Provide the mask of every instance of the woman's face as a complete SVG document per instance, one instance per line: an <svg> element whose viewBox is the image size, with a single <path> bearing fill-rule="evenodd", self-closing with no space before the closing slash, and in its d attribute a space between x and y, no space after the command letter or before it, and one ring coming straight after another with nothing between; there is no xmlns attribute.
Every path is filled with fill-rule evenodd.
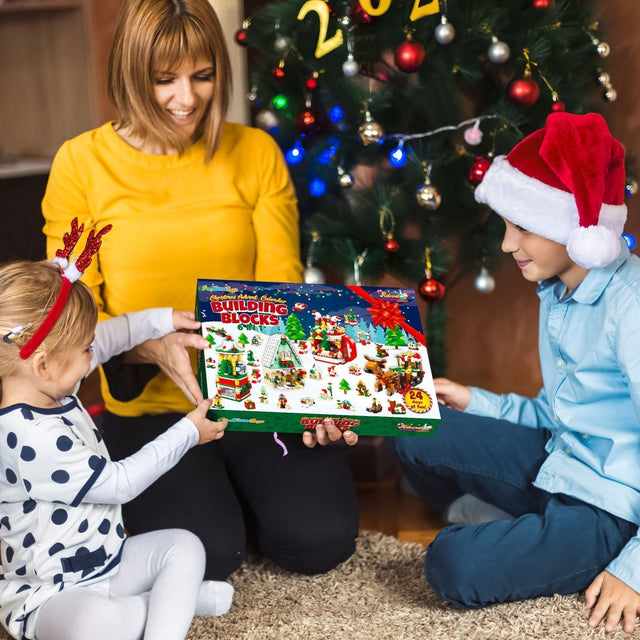
<svg viewBox="0 0 640 640"><path fill-rule="evenodd" d="M211 60L201 57L194 62L186 60L177 67L168 69L161 69L156 72L153 79L155 99L178 134L182 139L187 140L192 137L206 112L211 102L214 90L215 70Z"/></svg>

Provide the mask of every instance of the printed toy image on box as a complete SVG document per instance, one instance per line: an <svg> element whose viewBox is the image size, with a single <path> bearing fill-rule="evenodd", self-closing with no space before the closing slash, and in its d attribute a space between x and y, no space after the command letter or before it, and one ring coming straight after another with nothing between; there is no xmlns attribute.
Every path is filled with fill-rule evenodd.
<svg viewBox="0 0 640 640"><path fill-rule="evenodd" d="M326 417L332 417L341 430L350 429L362 435L432 435L440 419L427 353L414 291L409 289L352 286L226 281L198 279L196 313L202 324L202 333L212 346L199 353L198 377L204 396L215 399L210 414L211 419L229 418L229 430L296 432L312 429Z"/></svg>

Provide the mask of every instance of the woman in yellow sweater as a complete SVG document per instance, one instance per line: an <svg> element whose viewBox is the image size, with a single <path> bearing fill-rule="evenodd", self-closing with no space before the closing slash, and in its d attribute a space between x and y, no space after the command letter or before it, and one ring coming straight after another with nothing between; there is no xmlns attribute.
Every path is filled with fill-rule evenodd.
<svg viewBox="0 0 640 640"><path fill-rule="evenodd" d="M152 307L194 308L196 278L280 281L301 281L296 197L280 149L264 131L224 122L230 94L230 65L220 25L208 0L125 0L109 62L109 92L119 118L65 143L55 157L43 203L48 253L56 251L69 220L76 216L90 228L113 223L113 230L103 244L99 261L86 271L84 279L95 292L102 318ZM188 528L200 537L207 551L207 579L224 579L242 563L247 538L256 541L263 553L289 570L310 574L327 571L353 554L358 528L357 502L351 475L343 459L329 451L312 447L342 437L330 422L315 435L284 436L289 453L285 458L268 434L232 432L219 442L192 450L177 467L124 508L125 522L131 533L174 527ZM165 429L202 397L193 373L194 349L209 346L200 335L184 333L146 343L104 367L101 387L107 408L103 424L104 438L115 460L129 455ZM346 433L347 444L355 444L356 434Z"/></svg>

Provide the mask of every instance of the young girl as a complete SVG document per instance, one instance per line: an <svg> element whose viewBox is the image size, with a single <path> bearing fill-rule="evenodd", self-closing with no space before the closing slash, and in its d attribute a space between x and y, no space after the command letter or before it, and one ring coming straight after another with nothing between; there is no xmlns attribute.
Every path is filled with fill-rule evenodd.
<svg viewBox="0 0 640 640"><path fill-rule="evenodd" d="M183 639L195 614L221 615L229 609L234 589L225 582L202 582L206 557L200 540L187 530L169 529L126 538L119 506L136 496L173 465L193 446L222 438L227 423L206 420L207 400L150 443L123 461L112 462L96 426L74 393L82 379L101 362L150 338L158 338L175 330L190 331L200 326L189 313L157 308L97 323L97 306L89 287L76 280L101 242L100 234L90 233L87 250L69 267L68 255L82 228L65 235L66 249L58 260L65 269L52 262L15 262L0 267L0 494L0 538L2 542L2 570L0 576L0 621L13 637L46 640L90 639L94 640Z"/></svg>

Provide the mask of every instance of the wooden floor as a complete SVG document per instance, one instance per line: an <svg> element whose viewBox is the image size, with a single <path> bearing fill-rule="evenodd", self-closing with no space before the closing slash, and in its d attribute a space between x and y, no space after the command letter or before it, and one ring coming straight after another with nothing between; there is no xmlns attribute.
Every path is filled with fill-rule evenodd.
<svg viewBox="0 0 640 640"><path fill-rule="evenodd" d="M417 498L402 491L400 485L400 473L394 468L380 480L357 483L360 511L360 528L377 531L394 536L401 540L419 543L426 547L433 539L443 525L441 513L428 507Z"/></svg>

